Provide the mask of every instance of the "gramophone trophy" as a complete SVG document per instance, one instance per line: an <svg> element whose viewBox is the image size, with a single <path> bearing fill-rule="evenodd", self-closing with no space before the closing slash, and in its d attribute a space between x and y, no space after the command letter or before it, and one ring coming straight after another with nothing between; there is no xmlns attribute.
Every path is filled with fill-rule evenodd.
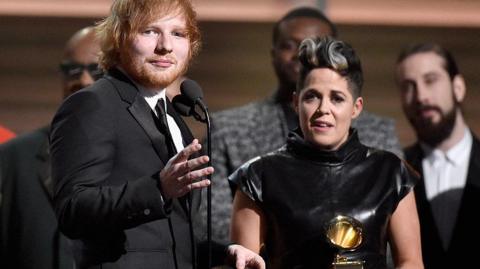
<svg viewBox="0 0 480 269"><path fill-rule="evenodd" d="M358 248L361 244L363 239L361 222L351 217L339 215L332 219L327 225L326 234L330 244L340 251L352 251ZM337 253L335 260L332 264L332 269L363 269L364 261L362 260L352 260Z"/></svg>

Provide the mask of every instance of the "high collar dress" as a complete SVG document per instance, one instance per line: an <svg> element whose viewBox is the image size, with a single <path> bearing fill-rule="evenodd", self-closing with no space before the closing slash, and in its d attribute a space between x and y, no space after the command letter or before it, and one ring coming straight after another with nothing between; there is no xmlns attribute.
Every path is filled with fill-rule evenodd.
<svg viewBox="0 0 480 269"><path fill-rule="evenodd" d="M268 154L250 160L233 173L228 179L259 206L266 219L266 236L263 252L269 269L314 268L330 268L334 257L338 254L352 261L364 261L364 269L386 268L386 257L387 231L389 221L398 204L413 188L417 179L416 173L407 166L402 160L392 153L367 147L360 143L356 130L351 129L348 140L336 151L321 151L304 140L299 130L290 133L285 146ZM362 244L354 250L338 249L328 242L326 235L326 228L331 220L337 216L347 216L358 221L362 228Z"/></svg>

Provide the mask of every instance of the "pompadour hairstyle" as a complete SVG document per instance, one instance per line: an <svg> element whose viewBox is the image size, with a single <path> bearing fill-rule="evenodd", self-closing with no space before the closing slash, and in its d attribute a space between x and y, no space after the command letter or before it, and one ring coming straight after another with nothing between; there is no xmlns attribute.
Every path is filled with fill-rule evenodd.
<svg viewBox="0 0 480 269"><path fill-rule="evenodd" d="M346 79L353 96L356 98L361 96L361 92L363 85L363 75L360 60L351 46L344 42L328 36L323 37L309 38L303 40L299 48L299 60L301 64L300 75L297 86L297 91L301 91L304 87L305 80L307 76L313 69L322 68L327 68L336 72Z"/></svg>

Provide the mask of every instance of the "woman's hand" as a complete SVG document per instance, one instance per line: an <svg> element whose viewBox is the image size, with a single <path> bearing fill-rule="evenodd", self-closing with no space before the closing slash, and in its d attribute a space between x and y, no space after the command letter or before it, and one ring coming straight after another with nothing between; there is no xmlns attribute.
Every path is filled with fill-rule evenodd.
<svg viewBox="0 0 480 269"><path fill-rule="evenodd" d="M261 256L254 252L240 245L236 244L233 244L228 246L227 250L227 254L230 259L235 262L235 268L238 269L252 268L255 269L265 269L266 267L265 262Z"/></svg>

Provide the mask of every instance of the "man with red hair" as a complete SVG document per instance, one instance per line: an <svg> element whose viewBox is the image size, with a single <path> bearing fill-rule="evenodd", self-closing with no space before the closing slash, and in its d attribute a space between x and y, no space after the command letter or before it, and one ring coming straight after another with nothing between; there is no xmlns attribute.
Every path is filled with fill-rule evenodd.
<svg viewBox="0 0 480 269"><path fill-rule="evenodd" d="M204 177L214 172L212 167L200 167L208 162L208 156L199 156L201 145L193 136L185 123L172 107L166 93L168 86L185 73L192 58L199 51L200 37L193 8L189 0L115 0L112 5L110 14L96 28L101 47L100 62L107 74L90 86L74 94L63 103L53 120L51 138L52 170L54 185L54 202L60 228L66 235L74 240L74 251L77 268L145 268L180 269L195 268L195 243L194 226L200 201L200 190L211 183Z"/></svg>

